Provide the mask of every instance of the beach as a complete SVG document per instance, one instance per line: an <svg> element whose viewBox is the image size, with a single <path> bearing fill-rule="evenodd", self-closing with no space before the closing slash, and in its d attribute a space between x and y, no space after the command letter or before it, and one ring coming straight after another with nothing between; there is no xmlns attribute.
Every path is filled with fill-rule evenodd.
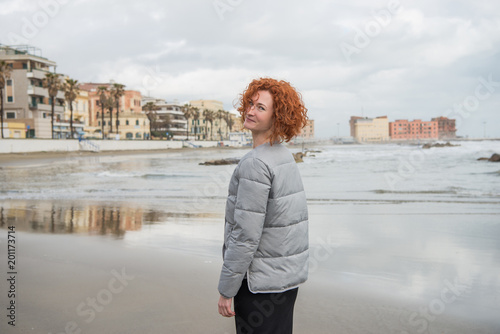
<svg viewBox="0 0 500 334"><path fill-rule="evenodd" d="M61 153L0 156L0 198L1 292L10 290L9 276L15 276L15 299L3 292L0 301L3 312L0 333L234 333L234 320L221 317L217 311L217 285L221 264L225 197L233 166L200 166L200 162L212 159L242 157L249 149L184 149L157 152ZM310 228L310 279L300 288L295 310L295 333L500 333L500 273L500 195L497 190L500 166L476 161L475 157L498 149L498 143L473 144L424 152L415 147L395 146L323 147L299 165L308 197ZM15 274L9 275L7 246L10 225L15 229ZM15 300L15 327L8 324L8 308L10 300ZM401 161L413 162L414 171L401 174ZM470 164L456 164L470 155Z"/></svg>

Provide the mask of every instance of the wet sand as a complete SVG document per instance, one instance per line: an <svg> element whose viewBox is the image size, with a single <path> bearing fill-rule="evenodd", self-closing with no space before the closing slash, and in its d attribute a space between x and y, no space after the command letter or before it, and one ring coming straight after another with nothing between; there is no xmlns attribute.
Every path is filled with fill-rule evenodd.
<svg viewBox="0 0 500 334"><path fill-rule="evenodd" d="M1 333L80 333L116 333L234 333L233 319L222 318L217 312L218 295L216 287L221 260L210 256L196 256L170 250L161 250L144 247L128 247L120 241L105 237L88 238L83 236L18 233L17 238L17 269L16 328L7 327L4 316L0 325ZM411 313L411 309L404 309L388 296L367 295L355 289L349 291L313 275L309 281L300 288L295 313L295 333L399 333L410 333L400 325ZM432 323L429 333L495 333L493 329L481 328L481 324L448 318L443 315ZM6 240L6 230L0 230L1 241ZM5 296L2 296L2 309L6 311ZM6 291L5 280L1 280L2 291ZM2 260L2 273L6 271Z"/></svg>

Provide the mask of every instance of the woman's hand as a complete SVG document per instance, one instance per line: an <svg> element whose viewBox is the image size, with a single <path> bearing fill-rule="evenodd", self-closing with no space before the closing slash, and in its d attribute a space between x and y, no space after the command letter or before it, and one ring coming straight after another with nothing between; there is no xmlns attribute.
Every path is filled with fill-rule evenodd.
<svg viewBox="0 0 500 334"><path fill-rule="evenodd" d="M221 315L225 317L231 317L235 315L235 312L231 310L232 300L232 298L226 298L221 295L218 304L218 310Z"/></svg>

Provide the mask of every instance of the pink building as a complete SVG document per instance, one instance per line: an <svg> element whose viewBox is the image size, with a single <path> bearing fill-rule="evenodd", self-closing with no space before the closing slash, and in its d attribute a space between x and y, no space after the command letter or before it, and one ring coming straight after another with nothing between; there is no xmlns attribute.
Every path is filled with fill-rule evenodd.
<svg viewBox="0 0 500 334"><path fill-rule="evenodd" d="M103 111L99 103L98 88L99 86L107 87L109 90L113 85L110 83L83 83L79 85L81 90L85 90L89 92L89 124L95 127L100 119L100 113ZM126 113L143 114L141 105L142 95L139 91L129 90L125 90L124 95L120 99L120 113Z"/></svg>
<svg viewBox="0 0 500 334"><path fill-rule="evenodd" d="M424 122L420 120L415 120L411 121L405 120L397 120L394 122L389 122L389 133L392 140L398 140L433 139L438 139L438 121L432 121Z"/></svg>

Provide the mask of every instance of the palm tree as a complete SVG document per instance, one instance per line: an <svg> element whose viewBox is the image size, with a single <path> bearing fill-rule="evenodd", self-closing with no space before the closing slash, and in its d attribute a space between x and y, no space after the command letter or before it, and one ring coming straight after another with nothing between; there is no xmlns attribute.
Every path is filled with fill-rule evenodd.
<svg viewBox="0 0 500 334"><path fill-rule="evenodd" d="M156 111L160 109L159 107L152 102L148 102L143 106L143 110L145 111L150 123L149 125L150 129L150 135L149 137L151 141L152 139L152 134L153 122L155 125L154 127L156 132L156 123L157 115Z"/></svg>
<svg viewBox="0 0 500 334"><path fill-rule="evenodd" d="M186 140L190 139L189 138L189 120L192 116L193 117L194 112L192 107L188 104L185 104L183 108L182 107L182 111L187 121L186 132Z"/></svg>
<svg viewBox="0 0 500 334"><path fill-rule="evenodd" d="M69 136L73 139L74 138L73 133L74 135L73 122L73 103L78 95L79 93L79 89L78 80L74 80L69 78L66 78L65 82L63 87L64 89L65 98L69 105L70 111L70 130L71 136Z"/></svg>
<svg viewBox="0 0 500 334"><path fill-rule="evenodd" d="M215 113L214 111L205 109L203 113L203 115L206 121L210 122L211 128L211 133L210 140L214 139L213 138L213 123L215 119ZM207 130L206 131L207 133Z"/></svg>
<svg viewBox="0 0 500 334"><path fill-rule="evenodd" d="M54 140L54 123L55 103L55 99L59 90L62 88L62 84L60 80L60 74L54 73L46 73L46 78L43 79L43 88L47 88L51 105L51 136Z"/></svg>
<svg viewBox="0 0 500 334"><path fill-rule="evenodd" d="M219 109L216 114L218 119L219 119L219 129L218 131L220 136L220 140L224 139L223 138L222 133L221 127L222 129L222 119L223 119L225 115L225 111L220 109Z"/></svg>
<svg viewBox="0 0 500 334"><path fill-rule="evenodd" d="M167 130L172 127L172 119L171 115L167 114L159 116L159 123L160 121L159 127L163 129L167 129ZM161 139L163 136L162 132L160 135ZM158 127L155 129L158 130ZM167 135L167 139L168 139L168 135L166 134ZM173 137L173 134L169 134L172 135Z"/></svg>
<svg viewBox="0 0 500 334"><path fill-rule="evenodd" d="M200 117L200 113L198 107L197 109L196 107L192 109L193 113L192 117L193 117L195 128L194 135L195 133L195 139L198 139L196 138L197 134L197 124L196 124Z"/></svg>
<svg viewBox="0 0 500 334"><path fill-rule="evenodd" d="M116 132L119 133L119 113L120 107L119 103L120 99L125 93L124 89L125 85L116 83L113 83L113 85L111 88L111 94L113 97L115 101L116 105Z"/></svg>
<svg viewBox="0 0 500 334"><path fill-rule="evenodd" d="M102 113L101 117L102 139L106 138L104 136L104 115L107 102L107 93L108 91L106 86L99 86L98 89L99 102L101 106L102 112Z"/></svg>
<svg viewBox="0 0 500 334"><path fill-rule="evenodd" d="M108 95L105 101L105 106L107 110L108 108L110 115L110 129L109 133L110 135L113 131L113 117L112 119L113 110L115 103L113 96L110 95L110 91L108 91Z"/></svg>
<svg viewBox="0 0 500 334"><path fill-rule="evenodd" d="M3 117L4 111L4 104L3 100L4 94L4 87L5 89L7 79L9 79L11 75L12 69L11 65L2 60L1 62L0 60L0 112L1 134L1 138L4 138L4 133L3 128L4 121Z"/></svg>
<svg viewBox="0 0 500 334"><path fill-rule="evenodd" d="M227 126L227 133L229 134L230 131L232 131L232 127L234 124L234 120L231 116L230 112L226 112L225 115L225 119Z"/></svg>

